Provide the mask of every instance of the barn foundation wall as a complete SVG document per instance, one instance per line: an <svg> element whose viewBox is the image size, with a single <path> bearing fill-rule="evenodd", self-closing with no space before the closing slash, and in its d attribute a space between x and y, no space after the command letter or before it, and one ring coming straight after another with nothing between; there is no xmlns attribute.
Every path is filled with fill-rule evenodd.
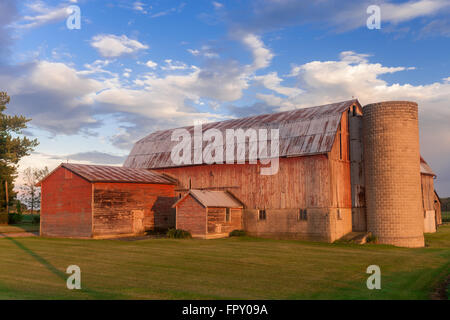
<svg viewBox="0 0 450 320"><path fill-rule="evenodd" d="M284 239L294 239L333 242L349 232L351 232L351 209L323 208L311 208L307 210L307 220L300 220L298 216L299 209L266 209L266 220L258 220L258 210L245 209L243 215L243 223L244 229L249 235L261 237Z"/></svg>

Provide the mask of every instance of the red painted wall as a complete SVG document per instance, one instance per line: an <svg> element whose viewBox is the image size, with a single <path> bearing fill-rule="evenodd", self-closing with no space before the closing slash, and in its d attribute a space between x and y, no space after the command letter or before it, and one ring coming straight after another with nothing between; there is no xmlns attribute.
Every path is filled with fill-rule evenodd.
<svg viewBox="0 0 450 320"><path fill-rule="evenodd" d="M41 236L48 236L81 237L90 237L92 233L92 216L91 212L92 194L92 184L66 169L61 167L54 172L46 179L42 182L41 223Z"/></svg>

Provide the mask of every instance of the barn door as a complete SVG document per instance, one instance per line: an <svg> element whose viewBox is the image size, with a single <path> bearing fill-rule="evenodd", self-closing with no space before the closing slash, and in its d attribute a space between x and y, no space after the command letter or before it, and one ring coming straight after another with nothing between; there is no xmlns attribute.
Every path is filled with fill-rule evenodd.
<svg viewBox="0 0 450 320"><path fill-rule="evenodd" d="M144 214L143 210L134 210L132 211L133 221L133 233L138 234L143 233L145 232L143 220L144 220Z"/></svg>

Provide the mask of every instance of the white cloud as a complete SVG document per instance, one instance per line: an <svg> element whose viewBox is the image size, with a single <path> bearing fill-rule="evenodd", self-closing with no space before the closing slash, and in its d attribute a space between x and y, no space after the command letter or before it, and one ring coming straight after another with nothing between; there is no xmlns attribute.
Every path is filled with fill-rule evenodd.
<svg viewBox="0 0 450 320"><path fill-rule="evenodd" d="M69 13L66 6L48 7L44 2L40 1L36 1L25 4L31 14L32 15L27 15L22 18L22 21L19 21L15 26L18 28L28 29L37 27L51 23L53 23L64 20L68 17Z"/></svg>
<svg viewBox="0 0 450 320"><path fill-rule="evenodd" d="M215 9L220 9L224 7L224 6L223 4L219 2L213 1L212 3Z"/></svg>
<svg viewBox="0 0 450 320"><path fill-rule="evenodd" d="M182 62L178 61L174 61L170 59L166 59L165 61L166 65L161 67L161 69L166 70L172 71L177 70L185 70L189 68L188 65Z"/></svg>
<svg viewBox="0 0 450 320"><path fill-rule="evenodd" d="M165 16L174 13L178 13L182 12L183 8L185 7L186 3L182 3L177 7L173 7L166 10L161 11L156 13L150 16L153 18L155 18Z"/></svg>
<svg viewBox="0 0 450 320"><path fill-rule="evenodd" d="M102 73L107 74L111 76L115 76L117 75L113 73L108 70L104 69L114 61L110 60L102 60L98 59L93 62L94 63L88 64L88 63L83 66L87 69L86 70L82 70L77 72L78 75L82 75L84 76L94 74L100 74Z"/></svg>
<svg viewBox="0 0 450 320"><path fill-rule="evenodd" d="M149 48L148 46L136 40L130 39L125 35L118 36L110 34L104 35L98 35L93 37L91 41L91 46L98 50L99 53L104 57L111 58L118 57L125 54L130 54L138 52L140 50L144 50Z"/></svg>
<svg viewBox="0 0 450 320"><path fill-rule="evenodd" d="M199 56L200 55L200 51L196 49L187 49L188 52L195 56Z"/></svg>
<svg viewBox="0 0 450 320"><path fill-rule="evenodd" d="M140 1L135 1L133 4L133 10L143 13L143 14L147 14L148 13L147 8L150 9L151 9L151 6L148 6L144 3Z"/></svg>
<svg viewBox="0 0 450 320"><path fill-rule="evenodd" d="M261 39L257 36L253 34L247 34L242 38L242 42L252 51L253 57L253 63L250 67L250 71L254 71L265 68L270 65L271 60L274 56L272 52L268 49L265 46Z"/></svg>
<svg viewBox="0 0 450 320"><path fill-rule="evenodd" d="M149 60L145 63L146 66L152 69L155 69L156 68L158 64L156 62Z"/></svg>
<svg viewBox="0 0 450 320"><path fill-rule="evenodd" d="M0 73L0 87L8 88L8 93L12 98L11 105L17 113L33 118L31 125L42 128L54 133L62 133L73 134L85 129L95 127L99 125L98 121L93 116L93 111L92 107L95 101L95 93L103 88L103 84L99 81L83 77L75 69L64 64L44 61L13 68L10 73Z"/></svg>
<svg viewBox="0 0 450 320"><path fill-rule="evenodd" d="M253 78L255 81L260 83L267 88L275 92L284 96L290 97L294 97L297 96L303 92L301 89L293 87L286 87L281 85L281 82L284 80L280 78L276 72L272 72L270 73L265 75L259 76L257 76Z"/></svg>
<svg viewBox="0 0 450 320"><path fill-rule="evenodd" d="M195 56L203 56L207 58L218 58L219 56L220 55L216 52L209 46L203 45L200 50L198 49L187 49L188 52Z"/></svg>
<svg viewBox="0 0 450 320"><path fill-rule="evenodd" d="M395 24L407 21L421 17L433 15L446 8L450 8L450 2L446 0L424 0L414 1L415 0L396 4L387 2L380 5L381 9L382 20L390 22Z"/></svg>

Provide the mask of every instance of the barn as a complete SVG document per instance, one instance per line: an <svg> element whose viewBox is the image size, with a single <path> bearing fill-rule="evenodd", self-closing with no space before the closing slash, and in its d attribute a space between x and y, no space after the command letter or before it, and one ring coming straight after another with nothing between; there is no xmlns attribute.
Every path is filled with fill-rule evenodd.
<svg viewBox="0 0 450 320"><path fill-rule="evenodd" d="M208 239L227 237L231 231L242 229L242 214L243 204L235 198L229 192L223 191L201 190L191 189L172 206L176 209L176 228L185 230L190 232L193 237Z"/></svg>
<svg viewBox="0 0 450 320"><path fill-rule="evenodd" d="M424 232L434 232L438 215L433 206L436 199L433 182L435 176L420 155L418 116L418 104L406 101L393 101L370 104L362 107L356 99L326 105L206 124L199 129L195 126L180 128L193 137L202 137L199 143L192 143L185 163L173 162L172 152L179 144L179 140L173 138L174 129L154 132L136 143L124 164L125 168L146 169L176 179L175 195L182 200L179 208L195 201L192 189L228 192L243 205L242 218L242 227L248 234L262 237L303 239L332 242L350 233L373 234L378 242L408 247L424 247ZM207 150L211 141L203 135L211 129L226 136L229 130L270 129L279 129L279 140L275 141L268 137L267 151L275 144L279 148L277 173L270 175L262 174L268 159L258 155L257 162L250 158L247 141L235 140L221 144L220 153L244 154L245 162L212 163L196 156L198 149ZM205 214L204 209L196 219L201 229L205 228Z"/></svg>
<svg viewBox="0 0 450 320"><path fill-rule="evenodd" d="M142 169L133 169L120 167L74 164L64 163L59 166L37 184L41 187L41 236L52 237L97 238L133 235L141 234L148 230L165 229L175 226L175 212L171 207L175 200L175 181L161 174Z"/></svg>
<svg viewBox="0 0 450 320"><path fill-rule="evenodd" d="M122 168L114 167L62 164L42 181L42 205L41 234L48 236L81 237L106 237L114 235L139 234L147 230L174 227L189 230L195 236L206 238L224 237L234 229L242 229L252 236L312 240L332 242L344 236L363 238L373 235L379 243L408 247L424 247L424 232L435 232L441 222L440 201L434 189L435 174L420 154L418 104L407 101L388 101L361 106L357 99L326 105L154 132L135 143ZM226 161L220 161L219 155L226 155Z"/></svg>

